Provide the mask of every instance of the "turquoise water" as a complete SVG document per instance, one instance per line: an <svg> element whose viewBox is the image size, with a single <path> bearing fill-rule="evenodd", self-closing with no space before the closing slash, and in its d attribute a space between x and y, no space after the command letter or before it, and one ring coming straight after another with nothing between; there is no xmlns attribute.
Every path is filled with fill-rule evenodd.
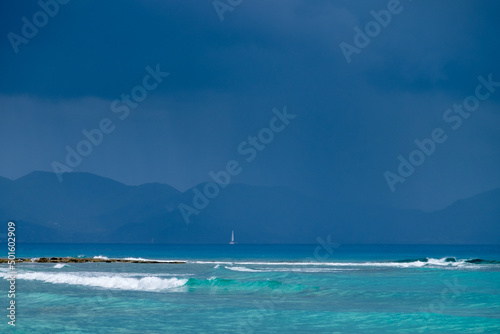
<svg viewBox="0 0 500 334"><path fill-rule="evenodd" d="M54 264L28 263L17 265L16 302L16 328L8 327L6 315L0 326L0 332L31 333L500 333L500 262L500 246L359 246L331 244L326 237L315 245L77 245L18 244L18 257L64 256L185 260L185 264L71 263L60 268ZM7 307L8 281L0 280L2 304ZM7 266L1 265L1 274L6 278Z"/></svg>

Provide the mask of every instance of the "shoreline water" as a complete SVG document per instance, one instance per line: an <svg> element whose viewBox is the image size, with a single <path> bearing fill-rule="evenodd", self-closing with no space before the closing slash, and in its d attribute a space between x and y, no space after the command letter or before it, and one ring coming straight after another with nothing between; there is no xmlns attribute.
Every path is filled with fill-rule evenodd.
<svg viewBox="0 0 500 334"><path fill-rule="evenodd" d="M318 252L316 245L201 245L24 245L19 248L17 270L16 304L21 312L15 328L24 333L61 333L77 332L102 334L127 330L132 333L239 332L298 332L362 334L411 332L456 333L500 332L498 317L500 306L500 246L343 246L333 249L325 248ZM8 264L0 264L0 277L8 278ZM9 288L8 279L1 279L0 290L7 292ZM141 310L142 317L135 317L137 310Z"/></svg>

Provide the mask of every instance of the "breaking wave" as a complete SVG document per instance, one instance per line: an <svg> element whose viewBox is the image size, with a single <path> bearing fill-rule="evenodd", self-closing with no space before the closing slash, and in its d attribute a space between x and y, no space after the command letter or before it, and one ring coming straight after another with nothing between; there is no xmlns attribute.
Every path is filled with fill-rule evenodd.
<svg viewBox="0 0 500 334"><path fill-rule="evenodd" d="M118 290L158 292L175 292L186 291L185 288L218 288L236 290L258 290L264 288L297 291L304 288L297 284L289 284L285 286L281 281L273 280L262 280L246 281L214 277L206 279L190 278L161 278L156 276L136 277L128 277L121 275L96 275L92 273L63 273L41 272L26 272L17 274L16 279L31 281L37 281L54 284L64 284ZM8 274L4 272L0 275L7 280Z"/></svg>
<svg viewBox="0 0 500 334"><path fill-rule="evenodd" d="M226 269L237 271L257 272L262 271L270 271L259 268L249 268L245 266L302 266L314 267L318 266L333 267L383 267L406 268L431 267L445 267L468 268L476 268L480 265L500 265L500 260L488 260L476 258L462 259L458 259L454 257L434 258L427 258L429 257L397 260L387 260L356 262L316 262L296 261L292 262L282 261L277 261L273 262L269 261L220 261L198 260L189 260L153 259L128 257L122 259L143 262L152 261L169 263L178 261L193 264L207 264L214 265L214 269L218 269L220 265L224 265ZM100 255L93 258L106 260L110 258Z"/></svg>
<svg viewBox="0 0 500 334"><path fill-rule="evenodd" d="M100 275L96 276L87 274L63 273L35 272L17 273L16 279L32 281L38 281L55 284L64 284L84 286L95 287L107 289L111 289L139 291L164 291L183 286L189 280L184 278L180 279L175 277L169 278L161 278L153 276L149 276L138 278L118 276L119 275ZM1 276L8 277L5 274Z"/></svg>
<svg viewBox="0 0 500 334"><path fill-rule="evenodd" d="M229 267L225 266L225 268L233 271L248 272L261 272L264 270L252 269L244 267Z"/></svg>
<svg viewBox="0 0 500 334"><path fill-rule="evenodd" d="M438 259L432 258L427 258L409 259L394 261L397 263L405 264L410 264L421 266L436 266L459 267L471 267L471 265L491 265L500 264L500 261L495 260L473 259L458 259L454 257L446 257Z"/></svg>
<svg viewBox="0 0 500 334"><path fill-rule="evenodd" d="M229 270L243 272L297 272L310 273L331 272L338 271L355 270L359 269L347 268L293 268L287 267L289 268L265 268L253 269L245 267L228 267L224 267Z"/></svg>
<svg viewBox="0 0 500 334"><path fill-rule="evenodd" d="M459 259L452 257L438 258L423 258L396 260L386 261L382 260L378 261L354 262L271 262L249 261L192 261L189 263L202 264L207 264L226 265L225 268L230 270L237 271L257 272L266 271L280 271L321 272L322 270L306 270L302 269L300 270L290 269L294 267L325 267L329 268L336 267L342 268L367 267L406 268L418 268L422 267L441 268L479 268L485 265L500 265L500 261L496 260L472 259ZM274 266L281 266L286 268L274 269L270 269ZM258 266L258 268L249 268L246 266ZM266 266L271 268L262 268L259 266Z"/></svg>

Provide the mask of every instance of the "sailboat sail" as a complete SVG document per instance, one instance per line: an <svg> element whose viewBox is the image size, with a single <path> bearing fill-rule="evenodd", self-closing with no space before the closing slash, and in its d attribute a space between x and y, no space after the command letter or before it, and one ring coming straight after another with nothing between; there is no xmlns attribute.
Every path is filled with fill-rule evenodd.
<svg viewBox="0 0 500 334"><path fill-rule="evenodd" d="M232 231L231 240L229 244L236 244L236 242L234 240L234 230Z"/></svg>

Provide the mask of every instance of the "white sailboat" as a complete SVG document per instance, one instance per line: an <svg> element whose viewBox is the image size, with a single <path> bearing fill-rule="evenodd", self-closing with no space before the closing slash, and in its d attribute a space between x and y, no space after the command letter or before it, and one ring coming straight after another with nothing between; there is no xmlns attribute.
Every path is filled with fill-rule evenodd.
<svg viewBox="0 0 500 334"><path fill-rule="evenodd" d="M234 240L234 230L232 230L231 240L229 244L234 245L232 244L236 244L236 242Z"/></svg>

